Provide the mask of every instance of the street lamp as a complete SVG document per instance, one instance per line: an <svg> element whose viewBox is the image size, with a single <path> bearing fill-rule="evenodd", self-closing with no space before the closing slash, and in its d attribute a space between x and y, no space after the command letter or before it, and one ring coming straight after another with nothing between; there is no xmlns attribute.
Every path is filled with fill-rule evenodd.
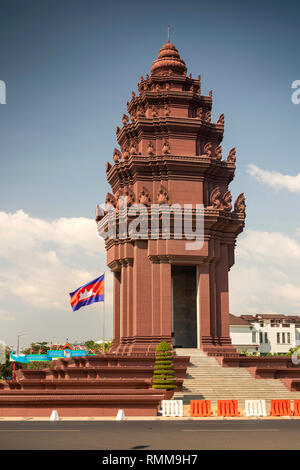
<svg viewBox="0 0 300 470"><path fill-rule="evenodd" d="M17 337L17 355L19 355L19 338L22 336L27 335L23 333L22 334L18 334Z"/></svg>

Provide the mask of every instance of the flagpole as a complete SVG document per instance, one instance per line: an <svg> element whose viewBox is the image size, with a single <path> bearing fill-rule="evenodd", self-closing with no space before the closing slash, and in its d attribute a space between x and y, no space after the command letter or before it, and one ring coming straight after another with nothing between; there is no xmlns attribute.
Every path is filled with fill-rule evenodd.
<svg viewBox="0 0 300 470"><path fill-rule="evenodd" d="M103 355L105 352L105 288L106 278L105 273L104 271L104 276L103 293L103 304L102 311L103 315L102 328L102 335L103 351Z"/></svg>

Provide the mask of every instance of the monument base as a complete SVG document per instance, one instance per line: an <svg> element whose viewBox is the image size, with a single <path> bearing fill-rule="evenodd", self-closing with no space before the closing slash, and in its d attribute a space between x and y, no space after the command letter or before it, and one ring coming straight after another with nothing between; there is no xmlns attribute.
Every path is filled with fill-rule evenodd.
<svg viewBox="0 0 300 470"><path fill-rule="evenodd" d="M157 390L152 388L152 381L155 359L154 354L109 354L56 360L54 367L39 370L23 369L17 371L15 380L8 380L0 383L0 417L7 417L12 416L19 417L26 416L37 417L50 416L52 410L56 410L61 417L116 416L118 410L123 409L126 416L157 416L161 401L168 398L170 394L168 390ZM174 356L174 366L178 390L181 390L189 362L189 357L178 357Z"/></svg>

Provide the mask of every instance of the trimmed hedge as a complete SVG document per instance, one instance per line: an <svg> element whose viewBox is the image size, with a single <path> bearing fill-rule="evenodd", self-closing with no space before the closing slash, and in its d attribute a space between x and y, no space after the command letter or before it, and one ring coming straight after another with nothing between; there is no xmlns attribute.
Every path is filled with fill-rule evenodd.
<svg viewBox="0 0 300 470"><path fill-rule="evenodd" d="M152 388L157 389L161 389L172 390L177 388L176 382L176 378L173 361L172 349L168 342L161 342L156 349L156 359L154 368L153 379L153 383Z"/></svg>

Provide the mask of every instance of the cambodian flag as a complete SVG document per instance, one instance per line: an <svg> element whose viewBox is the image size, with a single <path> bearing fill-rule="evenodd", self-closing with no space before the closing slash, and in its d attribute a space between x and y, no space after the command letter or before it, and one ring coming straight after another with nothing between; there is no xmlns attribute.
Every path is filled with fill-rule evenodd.
<svg viewBox="0 0 300 470"><path fill-rule="evenodd" d="M77 289L73 292L69 294L70 296L70 301L73 311L77 310L84 306L89 305L95 302L104 302L104 274L85 285Z"/></svg>

